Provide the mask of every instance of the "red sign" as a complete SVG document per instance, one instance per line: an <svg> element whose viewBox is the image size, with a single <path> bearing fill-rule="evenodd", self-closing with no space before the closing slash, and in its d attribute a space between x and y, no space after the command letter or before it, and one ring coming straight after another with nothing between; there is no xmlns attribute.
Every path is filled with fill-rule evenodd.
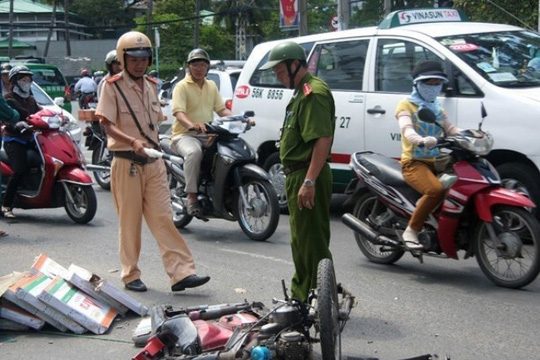
<svg viewBox="0 0 540 360"><path fill-rule="evenodd" d="M241 85L243 86L239 86L235 91L235 97L242 99L247 98L250 94L250 90L249 86L245 85Z"/></svg>

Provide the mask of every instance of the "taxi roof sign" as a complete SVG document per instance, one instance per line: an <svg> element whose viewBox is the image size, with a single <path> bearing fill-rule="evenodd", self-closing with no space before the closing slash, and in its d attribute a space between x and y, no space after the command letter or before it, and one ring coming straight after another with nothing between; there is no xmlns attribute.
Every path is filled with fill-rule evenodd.
<svg viewBox="0 0 540 360"><path fill-rule="evenodd" d="M413 24L443 22L459 22L468 20L464 14L458 10L449 8L433 8L431 9L415 9L394 11L386 16L381 22L378 27L381 29L391 28L401 26Z"/></svg>

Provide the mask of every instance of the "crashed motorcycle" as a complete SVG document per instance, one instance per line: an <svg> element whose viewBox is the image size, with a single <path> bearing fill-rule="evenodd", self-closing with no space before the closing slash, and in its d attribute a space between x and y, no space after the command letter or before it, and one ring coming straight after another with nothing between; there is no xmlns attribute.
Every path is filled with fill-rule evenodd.
<svg viewBox="0 0 540 360"><path fill-rule="evenodd" d="M326 360L341 359L341 335L355 301L353 296L342 286L337 284L331 259L322 259L318 266L317 277L317 288L312 290L307 304L291 299L288 295L283 281L284 300L273 299L274 307L268 310L261 302L216 305L210 306L204 305L174 310L172 306L158 306L151 309L151 331L143 343L144 349L135 356L134 360L181 359L206 360L215 359L265 359L302 360L311 358L314 344L320 344L322 358Z"/></svg>
<svg viewBox="0 0 540 360"><path fill-rule="evenodd" d="M251 118L254 112L245 112L245 114L216 119L207 127L199 184L198 200L202 210L202 215L198 218L206 222L210 218L219 218L231 221L237 221L245 234L253 240L263 241L269 238L276 230L280 214L277 196L271 183L269 174L256 163L256 152L239 135L251 129L254 124ZM174 222L176 227L182 228L188 225L194 217L187 213L187 194L185 190L185 180L183 162L173 160L181 157L171 148L171 138L163 134L160 138L160 145L164 154L173 156L164 159L168 171Z"/></svg>
<svg viewBox="0 0 540 360"><path fill-rule="evenodd" d="M27 131L32 131L33 147L28 149L27 157L29 169L18 189L15 199L14 207L24 209L34 209L64 207L69 217L75 222L81 224L87 223L93 219L97 210L97 199L92 185L93 181L84 166L84 158L78 146L63 127L68 120L61 114L48 109L43 109L27 118L28 127ZM3 148L0 153L0 170L2 174L2 189L4 192L9 177L13 174L12 166L8 157Z"/></svg>
<svg viewBox="0 0 540 360"><path fill-rule="evenodd" d="M495 168L482 156L488 154L493 144L491 136L481 130L482 120L477 130L463 130L460 134L439 139L438 144L447 166L444 172L455 175L457 180L447 192L446 198L430 216L418 234L419 241L423 246L422 250L410 250L403 242L402 235L421 195L407 185L402 176L401 165L397 160L369 151L354 153L351 158L351 165L357 177L349 185L347 192L357 199L353 212L343 215L342 220L353 231L358 246L369 261L382 264L391 264L398 261L407 250L422 262L423 256L429 256L458 259L458 251L465 251L464 259L475 256L479 266L487 278L499 286L511 288L520 288L532 282L540 272L540 225L530 210L536 206L525 194L505 189ZM421 121L434 122L435 115L425 108L417 113ZM483 119L487 114L482 106Z"/></svg>

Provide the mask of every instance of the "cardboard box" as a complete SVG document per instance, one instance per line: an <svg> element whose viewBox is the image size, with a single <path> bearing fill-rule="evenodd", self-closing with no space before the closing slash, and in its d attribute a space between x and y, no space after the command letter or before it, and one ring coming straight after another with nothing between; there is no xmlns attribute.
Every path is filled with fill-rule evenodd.
<svg viewBox="0 0 540 360"><path fill-rule="evenodd" d="M83 334L88 330L79 324L54 308L49 306L38 298L39 294L52 283L52 279L43 274L39 273L37 274L28 274L12 285L4 294L4 296L9 297L11 292L15 293L16 299L12 301L19 305L25 303L39 311L43 319L61 331L69 330L77 334Z"/></svg>
<svg viewBox="0 0 540 360"><path fill-rule="evenodd" d="M148 308L135 299L124 291L119 289L109 282L101 278L100 276L74 264L70 265L68 270L50 258L45 254L39 254L31 268L34 273L39 272L44 274L52 278L58 276L66 280L92 297L114 308L120 315L124 315L129 309L141 316L148 314Z"/></svg>
<svg viewBox="0 0 540 360"><path fill-rule="evenodd" d="M124 291L119 289L107 281L95 274L81 267L74 264L71 264L68 269L68 277L65 279L91 296L108 304L117 310L119 314L124 315L129 309L142 316L146 315L149 309L129 295Z"/></svg>
<svg viewBox="0 0 540 360"><path fill-rule="evenodd" d="M9 331L26 331L30 329L29 327L7 319L0 318L0 330Z"/></svg>
<svg viewBox="0 0 540 360"><path fill-rule="evenodd" d="M103 334L108 330L117 314L116 310L110 306L99 301L79 290L60 277L56 276L53 280L38 296L39 299L77 322L89 330L96 334Z"/></svg>
<svg viewBox="0 0 540 360"><path fill-rule="evenodd" d="M79 109L78 112L78 120L81 121L85 121L90 122L95 121L99 121L99 119L95 114L95 109Z"/></svg>
<svg viewBox="0 0 540 360"><path fill-rule="evenodd" d="M10 320L37 330L41 329L45 325L45 321L16 306L16 305L4 299L0 301L0 317L6 319Z"/></svg>

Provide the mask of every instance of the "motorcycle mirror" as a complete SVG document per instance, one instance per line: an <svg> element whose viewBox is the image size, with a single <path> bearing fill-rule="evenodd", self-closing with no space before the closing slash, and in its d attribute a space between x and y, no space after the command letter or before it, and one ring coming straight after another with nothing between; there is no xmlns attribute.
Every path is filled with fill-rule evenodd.
<svg viewBox="0 0 540 360"><path fill-rule="evenodd" d="M423 107L417 113L418 118L422 121L429 123L435 123L436 121L436 116L434 112L427 108Z"/></svg>
<svg viewBox="0 0 540 360"><path fill-rule="evenodd" d="M245 117L253 117L255 115L254 111L245 111L243 115Z"/></svg>
<svg viewBox="0 0 540 360"><path fill-rule="evenodd" d="M483 102L481 102L481 118L482 118L479 124L478 130L481 131L482 125L485 118L486 116L487 118L487 111L485 107Z"/></svg>

